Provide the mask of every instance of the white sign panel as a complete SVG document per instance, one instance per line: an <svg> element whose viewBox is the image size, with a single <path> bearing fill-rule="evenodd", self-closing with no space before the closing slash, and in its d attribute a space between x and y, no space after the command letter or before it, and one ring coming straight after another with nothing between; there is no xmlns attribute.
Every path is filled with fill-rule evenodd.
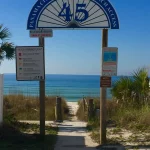
<svg viewBox="0 0 150 150"><path fill-rule="evenodd" d="M1 73L0 78L0 125L2 125L3 121L3 75Z"/></svg>
<svg viewBox="0 0 150 150"><path fill-rule="evenodd" d="M30 30L30 37L52 37L53 35L52 29L37 29L33 30Z"/></svg>
<svg viewBox="0 0 150 150"><path fill-rule="evenodd" d="M112 47L104 47L102 51L103 58L102 67L102 76L117 76L117 72L118 56L118 48Z"/></svg>
<svg viewBox="0 0 150 150"><path fill-rule="evenodd" d="M19 80L45 80L45 69L44 52L43 47L33 46L19 46L17 47L16 48L16 79Z"/></svg>

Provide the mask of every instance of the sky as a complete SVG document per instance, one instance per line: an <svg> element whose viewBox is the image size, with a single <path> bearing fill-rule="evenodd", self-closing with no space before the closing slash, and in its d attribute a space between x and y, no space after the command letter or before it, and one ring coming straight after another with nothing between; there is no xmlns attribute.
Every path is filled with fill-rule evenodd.
<svg viewBox="0 0 150 150"><path fill-rule="evenodd" d="M135 70L139 68L144 67L150 68L150 9L149 11L150 0L110 0L118 15L120 24L120 30L109 30L108 47L118 47L118 75L129 75ZM78 74L95 75L99 75L101 68L100 64L101 60L101 30L53 30L53 38L46 38L45 43L45 66L46 74ZM16 47L17 46L38 46L38 38L29 38L29 32L30 31L26 30L27 26L27 22L28 16L36 0L0 0L0 23L9 28L9 29L12 34L10 41L14 43ZM1 63L0 69L0 73L16 73L16 64L15 60L8 61L6 60Z"/></svg>

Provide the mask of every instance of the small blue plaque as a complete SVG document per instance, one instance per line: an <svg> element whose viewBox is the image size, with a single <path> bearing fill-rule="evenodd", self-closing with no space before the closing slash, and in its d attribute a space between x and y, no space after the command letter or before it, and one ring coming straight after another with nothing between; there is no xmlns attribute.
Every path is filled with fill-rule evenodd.
<svg viewBox="0 0 150 150"><path fill-rule="evenodd" d="M103 62L117 62L117 53L115 52L104 52L103 60L104 58Z"/></svg>

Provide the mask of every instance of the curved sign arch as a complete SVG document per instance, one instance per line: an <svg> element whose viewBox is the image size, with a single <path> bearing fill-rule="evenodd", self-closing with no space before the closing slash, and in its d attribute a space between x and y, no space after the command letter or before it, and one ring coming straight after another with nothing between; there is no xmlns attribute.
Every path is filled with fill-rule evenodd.
<svg viewBox="0 0 150 150"><path fill-rule="evenodd" d="M67 28L76 29L83 28L87 29L88 28L102 28L119 29L119 22L117 14L115 10L108 0L38 0L31 10L28 20L27 27L28 30L33 30L37 28L45 28L58 29L63 28L61 29Z"/></svg>

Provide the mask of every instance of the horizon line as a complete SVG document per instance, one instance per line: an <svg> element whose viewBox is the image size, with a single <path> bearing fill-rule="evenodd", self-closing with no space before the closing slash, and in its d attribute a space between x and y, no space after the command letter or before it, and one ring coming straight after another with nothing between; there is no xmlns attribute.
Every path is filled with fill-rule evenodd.
<svg viewBox="0 0 150 150"><path fill-rule="evenodd" d="M49 73L44 75L79 75L92 76L102 76L99 74L58 74L50 73L52 74ZM116 76L130 76L132 75L128 75L119 74L119 75ZM0 73L3 74L17 74L15 73Z"/></svg>

